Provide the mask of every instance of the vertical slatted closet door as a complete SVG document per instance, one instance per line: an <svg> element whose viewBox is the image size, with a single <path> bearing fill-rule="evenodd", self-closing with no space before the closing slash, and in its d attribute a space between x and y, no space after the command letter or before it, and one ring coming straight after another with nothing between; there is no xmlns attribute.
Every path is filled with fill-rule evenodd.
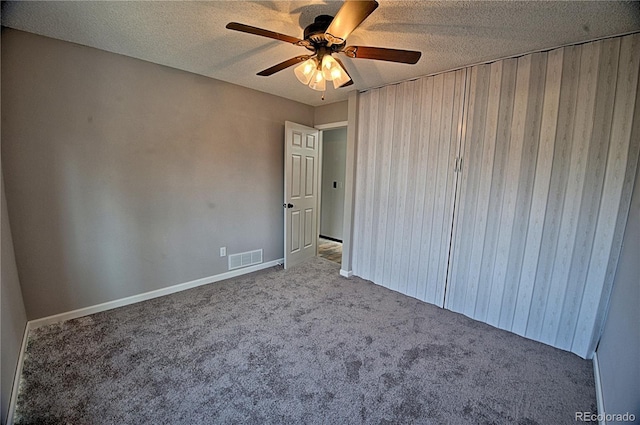
<svg viewBox="0 0 640 425"><path fill-rule="evenodd" d="M443 306L451 232L456 175L453 170L460 143L460 133L466 69L375 89L362 93L359 98L354 229L353 273L378 284L433 304Z"/></svg>
<svg viewBox="0 0 640 425"><path fill-rule="evenodd" d="M640 63L640 34L625 36L471 67L463 145L463 171L459 187L446 304L446 308L516 333L575 353L586 358L592 357L606 311L627 217L640 144L640 108L637 94Z"/></svg>

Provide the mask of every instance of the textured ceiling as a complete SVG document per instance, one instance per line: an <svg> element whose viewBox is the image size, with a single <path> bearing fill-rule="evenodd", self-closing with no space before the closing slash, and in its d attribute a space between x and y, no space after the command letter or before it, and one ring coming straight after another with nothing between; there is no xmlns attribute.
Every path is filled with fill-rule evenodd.
<svg viewBox="0 0 640 425"><path fill-rule="evenodd" d="M346 99L350 90L360 90L528 52L640 30L640 2L529 1L523 2L501 1L479 2L379 0L380 6L348 39L347 44L420 50L423 56L416 65L398 64L340 56L355 82L351 87L336 90L328 86L324 103L320 94L299 83L293 74L293 67L269 77L255 76L257 72L290 58L307 52L305 48L225 29L227 22L235 21L302 38L302 29L320 14L335 14L343 2L337 1L311 1L305 2L271 1L139 2L57 2L2 2L2 25L137 58L233 83L315 106Z"/></svg>

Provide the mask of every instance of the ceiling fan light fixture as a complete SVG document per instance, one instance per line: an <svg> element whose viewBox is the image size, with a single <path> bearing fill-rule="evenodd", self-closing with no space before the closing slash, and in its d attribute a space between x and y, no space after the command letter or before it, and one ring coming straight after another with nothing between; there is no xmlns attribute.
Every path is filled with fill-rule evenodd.
<svg viewBox="0 0 640 425"><path fill-rule="evenodd" d="M341 87L351 80L351 79L343 70L338 78L334 78L332 82L333 82L334 88L337 89Z"/></svg>
<svg viewBox="0 0 640 425"><path fill-rule="evenodd" d="M326 81L323 75L322 70L318 68L319 69L316 69L308 85L314 90L321 91L325 91L326 89Z"/></svg>
<svg viewBox="0 0 640 425"><path fill-rule="evenodd" d="M324 55L322 62L322 70L325 80L332 81L334 86L336 89L342 86L352 79L349 76L338 62L330 55Z"/></svg>
<svg viewBox="0 0 640 425"><path fill-rule="evenodd" d="M294 73L300 82L306 85L310 84L317 68L317 60L314 58L312 58L307 60L298 66L294 69Z"/></svg>
<svg viewBox="0 0 640 425"><path fill-rule="evenodd" d="M336 77L339 76L341 69L340 65L337 62L329 53L323 57L322 62L322 69L323 75L326 80L331 81Z"/></svg>

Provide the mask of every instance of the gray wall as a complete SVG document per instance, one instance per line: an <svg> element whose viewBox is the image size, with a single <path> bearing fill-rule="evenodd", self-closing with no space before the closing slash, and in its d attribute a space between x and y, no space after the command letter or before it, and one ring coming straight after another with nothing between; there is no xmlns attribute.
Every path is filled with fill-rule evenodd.
<svg viewBox="0 0 640 425"><path fill-rule="evenodd" d="M336 239L342 240L343 226L346 156L347 128L327 130L323 131L322 141L323 145L322 158L321 218L320 231L320 235L327 236Z"/></svg>
<svg viewBox="0 0 640 425"><path fill-rule="evenodd" d="M1 407L0 414L0 423L6 423L11 393L19 355L27 320L16 266L5 197L4 182L2 182L1 231L1 275L0 279L1 325L1 338L0 355L1 359L0 382Z"/></svg>
<svg viewBox="0 0 640 425"><path fill-rule="evenodd" d="M1 251L1 286L0 290L1 306L1 377L0 381L1 407L0 415L2 424L6 420L17 363L25 329L27 319L15 262L13 246L6 205L4 186L2 184Z"/></svg>
<svg viewBox="0 0 640 425"><path fill-rule="evenodd" d="M340 102L324 105L315 108L314 115L314 125L320 125L346 121L348 120L348 101L346 100Z"/></svg>
<svg viewBox="0 0 640 425"><path fill-rule="evenodd" d="M219 258L219 248L226 245L228 254L264 248L264 262L282 258L283 141L285 120L313 126L313 107L219 81L111 53L14 30L3 30L2 45L2 160L17 263L28 319L35 319L226 272L227 258Z"/></svg>
<svg viewBox="0 0 640 425"><path fill-rule="evenodd" d="M640 310L638 306L640 299L640 167L636 173L635 183L627 226L625 230L621 255L614 282L607 319L597 352L605 412L610 414L631 412L640 420L640 363Z"/></svg>
<svg viewBox="0 0 640 425"><path fill-rule="evenodd" d="M1 238L0 255L1 272L0 279L0 360L1 367L0 372L0 423L6 423L12 388L18 359L25 330L27 319L16 266L12 239L5 197L4 181L2 177L2 169L0 165L1 209L0 238Z"/></svg>

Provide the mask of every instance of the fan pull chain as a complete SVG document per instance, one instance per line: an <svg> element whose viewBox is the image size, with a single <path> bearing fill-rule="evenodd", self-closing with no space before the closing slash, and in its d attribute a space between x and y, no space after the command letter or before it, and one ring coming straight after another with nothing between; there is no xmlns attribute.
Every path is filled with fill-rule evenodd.
<svg viewBox="0 0 640 425"><path fill-rule="evenodd" d="M321 100L324 101L325 99L325 95L326 91L323 91L322 94Z"/></svg>

